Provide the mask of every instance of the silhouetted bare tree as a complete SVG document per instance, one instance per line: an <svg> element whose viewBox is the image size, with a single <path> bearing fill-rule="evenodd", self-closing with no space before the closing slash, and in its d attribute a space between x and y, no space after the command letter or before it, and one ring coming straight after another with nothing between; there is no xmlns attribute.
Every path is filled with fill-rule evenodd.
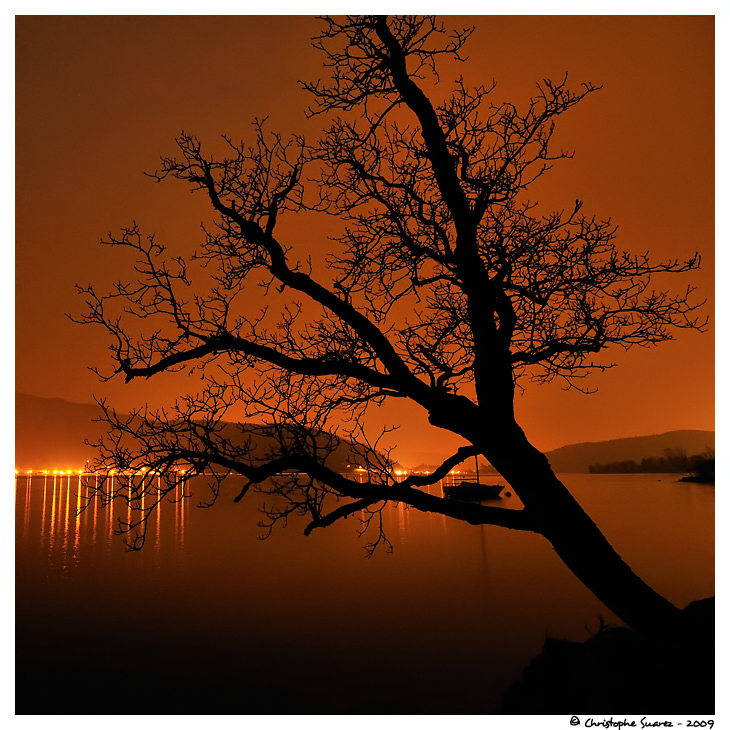
<svg viewBox="0 0 730 730"><path fill-rule="evenodd" d="M137 279L100 295L92 286L81 289L89 308L80 319L107 328L115 370L103 377L147 378L169 371L193 368L203 381L199 395L181 398L173 410L150 413L143 409L123 417L107 407L110 434L103 447L106 464L120 470L154 469L161 478L101 485L106 498L148 499L132 527L142 528L149 511L175 487L182 464L194 475L213 469L222 477L231 471L247 478L238 500L253 486L277 497L267 511L271 522L297 514L310 518L305 533L353 514L375 527L375 544L383 537L377 522L384 503L397 502L476 523L541 533L580 580L632 628L651 634L675 619L679 611L632 572L563 485L514 419L515 388L524 377L543 382L557 378L576 388L588 372L609 366L593 358L607 346L651 345L669 339L673 328L700 328L688 290L676 296L650 289L652 274L686 272L698 267L698 256L661 263L616 249L612 223L582 214L579 200L566 212L545 214L525 196L528 187L566 154L550 149L557 118L597 89L589 83L572 92L565 82L542 81L525 109L492 101L494 86L470 88L460 79L446 101L436 105L424 94L441 54L458 58L471 30L450 34L427 17L327 19L315 42L332 74L330 80L304 84L313 99L309 114L326 117L329 126L315 145L270 133L257 121L249 145L226 138L227 154L217 159L207 155L195 136L180 135L178 157L163 158L156 180L177 179L208 198L216 214L193 261L166 257L165 248L134 225L102 243L138 253ZM432 426L458 434L466 443L431 476L411 476L397 484L385 451L365 437L364 418L369 405L402 398L420 405ZM519 510L448 500L425 492L460 461L483 454L508 482L525 507ZM338 217L345 225L327 257L328 273L317 275L291 235L278 237L280 217L319 212ZM337 448L347 448L369 471L363 484L328 466ZM223 422L231 406L244 408L246 423L265 423L256 434ZM246 296L253 285L263 286L269 307L254 315ZM207 291L191 272L207 275Z"/></svg>

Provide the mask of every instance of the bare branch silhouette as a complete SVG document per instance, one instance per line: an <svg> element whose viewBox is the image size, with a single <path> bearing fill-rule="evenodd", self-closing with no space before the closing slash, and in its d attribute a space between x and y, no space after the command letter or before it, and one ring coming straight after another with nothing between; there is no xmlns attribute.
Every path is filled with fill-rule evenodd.
<svg viewBox="0 0 730 730"><path fill-rule="evenodd" d="M153 413L141 409L124 417L105 407L111 434L99 445L105 465L130 475L99 487L106 499L152 497L137 521L126 527L141 534L151 509L193 475L214 474L213 502L226 473L246 477L238 500L254 491L265 495L265 529L296 515L307 519L305 533L355 515L376 533L372 546L386 541L380 519L384 503L394 502L468 521L543 534L572 571L630 626L649 634L677 618L677 609L633 573L553 473L545 457L531 445L514 417L514 395L525 379L544 382L557 378L577 388L588 373L612 366L603 356L605 348L655 345L671 338L676 328L703 329L690 288L676 295L652 289L655 274L683 274L699 267L698 255L662 263L615 248L616 225L583 213L580 200L561 212L546 212L527 196L530 186L571 153L552 149L556 121L600 88L589 82L572 91L566 79L541 81L524 107L496 100L496 84L471 89L460 78L445 102L435 106L426 95L442 55L461 56L471 31L448 32L432 18L366 16L324 20L324 31L315 40L332 78L304 84L313 99L308 113L329 124L314 144L270 132L264 121L255 121L249 144L224 138L228 156L211 158L193 135L181 134L176 157L163 157L155 181L177 180L209 200L215 218L203 227L203 243L190 261L171 255L135 223L102 243L137 253L136 279L100 295L93 286L79 288L88 306L78 321L103 327L109 335L113 369L100 377L147 378L184 369L202 380L199 394L180 398L174 408ZM433 426L458 434L466 444L429 476L410 476L399 484L383 440L367 438L367 409L395 397L417 403ZM509 483L524 505L522 511L452 500L424 492L467 457L483 455ZM318 274L293 233L280 234L282 217L334 215L343 224L327 258L327 274ZM368 476L362 483L330 466L344 454ZM247 295L255 287L265 295L266 308L254 313ZM238 426L228 422L226 415L235 406L245 413ZM156 478L140 481L136 475L144 468Z"/></svg>

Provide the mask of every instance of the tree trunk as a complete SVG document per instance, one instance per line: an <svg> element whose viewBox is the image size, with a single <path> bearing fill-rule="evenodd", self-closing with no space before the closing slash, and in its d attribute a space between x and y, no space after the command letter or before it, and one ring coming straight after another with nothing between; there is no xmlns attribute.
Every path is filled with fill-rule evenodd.
<svg viewBox="0 0 730 730"><path fill-rule="evenodd" d="M513 421L511 427L492 434L482 445L486 456L508 482L538 525L538 530L551 544L559 556L572 571L603 603L631 628L648 637L660 637L679 620L680 610L657 593L632 571L610 544L599 529L553 472L546 457L531 445L518 425Z"/></svg>

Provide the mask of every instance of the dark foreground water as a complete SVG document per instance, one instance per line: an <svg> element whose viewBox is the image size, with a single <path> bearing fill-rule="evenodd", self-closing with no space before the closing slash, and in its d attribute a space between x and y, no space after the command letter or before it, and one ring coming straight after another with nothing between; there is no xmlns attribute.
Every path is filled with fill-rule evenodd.
<svg viewBox="0 0 730 730"><path fill-rule="evenodd" d="M197 498L206 496L203 484L196 485L196 497L181 504L167 504L151 523L147 546L139 553L126 552L120 537L113 535L115 514L97 505L77 515L79 477L21 477L16 478L16 520L17 714L86 714L483 713L498 712L499 698L541 648L546 636L582 640L603 620L618 622L568 571L541 537L490 527L477 527L395 506L384 511L384 523L395 552L379 551L368 561L353 518L303 537L304 523L294 522L261 542L255 501L233 505L234 483L213 509L197 509ZM714 487L679 483L670 475L571 475L562 478L636 572L679 606L714 593ZM515 507L515 498L501 500Z"/></svg>

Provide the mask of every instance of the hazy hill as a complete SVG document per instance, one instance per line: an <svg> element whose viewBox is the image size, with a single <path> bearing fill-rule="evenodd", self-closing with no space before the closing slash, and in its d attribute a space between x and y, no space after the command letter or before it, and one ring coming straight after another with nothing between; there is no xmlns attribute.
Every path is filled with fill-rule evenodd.
<svg viewBox="0 0 730 730"><path fill-rule="evenodd" d="M556 472L587 472L590 465L598 463L604 464L619 461L634 461L639 462L644 458L663 456L666 449L679 450L684 451L688 456L704 452L708 449L714 449L715 435L713 431L688 430L679 430L660 434L595 442L588 442L568 445L546 453L551 465Z"/></svg>
<svg viewBox="0 0 730 730"><path fill-rule="evenodd" d="M16 392L15 431L15 467L19 470L36 469L75 469L83 466L87 460L93 461L96 455L94 450L83 443L86 438L94 442L106 429L104 424L93 421L102 414L97 405L75 403L55 398L44 398ZM343 442L327 461L328 466L339 472L348 472L348 464L357 461L347 443ZM247 433L251 435L253 452L261 455L265 454L273 443L264 426L249 426ZM226 436L233 442L244 438L239 428L233 424L226 424Z"/></svg>
<svg viewBox="0 0 730 730"><path fill-rule="evenodd" d="M85 438L94 439L102 433L103 426L92 421L100 414L96 404L78 404L54 398L50 399L16 393L16 468L24 470L30 468L77 468L95 457L93 450L83 444ZM714 431L683 430L654 435L569 445L546 453L556 472L587 472L590 464L632 460L640 462L642 458L663 456L665 449L682 450L690 456L714 447ZM331 466L338 471L345 472L351 459L349 448L344 444L331 458ZM255 435L259 454L266 448L267 439L259 426Z"/></svg>
<svg viewBox="0 0 730 730"><path fill-rule="evenodd" d="M606 464L622 461L633 461L640 463L642 459L654 457L663 457L667 449L684 452L688 456L704 453L708 449L714 449L715 435L713 431L688 430L678 430L655 435L634 437L596 442L587 442L568 445L545 453L556 472L588 472L588 466L595 464ZM422 465L411 468L415 471L428 472L437 468L438 464ZM480 458L480 471L484 473L495 473L494 469ZM459 469L473 472L474 466L473 459L469 459Z"/></svg>
<svg viewBox="0 0 730 730"><path fill-rule="evenodd" d="M19 470L49 468L68 469L82 467L86 461L95 459L94 450L83 444L84 439L94 440L102 431L102 425L92 421L101 414L99 408L94 404L74 403L55 398L43 398L16 392L15 417L15 466Z"/></svg>

